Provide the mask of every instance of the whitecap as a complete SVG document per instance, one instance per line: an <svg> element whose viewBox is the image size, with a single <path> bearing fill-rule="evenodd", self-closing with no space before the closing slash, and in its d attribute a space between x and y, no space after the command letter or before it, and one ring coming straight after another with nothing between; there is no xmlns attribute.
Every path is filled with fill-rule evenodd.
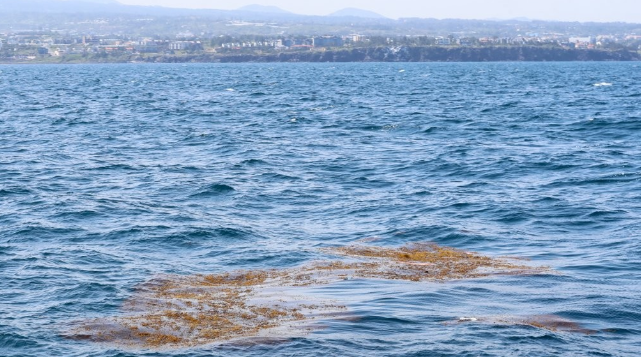
<svg viewBox="0 0 641 357"><path fill-rule="evenodd" d="M460 316L459 321L464 322L474 322L478 321L478 319L473 317L461 317Z"/></svg>
<svg viewBox="0 0 641 357"><path fill-rule="evenodd" d="M398 73L401 73L406 72L404 71L406 70L402 69L398 71L400 72Z"/></svg>
<svg viewBox="0 0 641 357"><path fill-rule="evenodd" d="M232 88L228 88L226 89L225 90L225 91L232 92L236 91Z"/></svg>
<svg viewBox="0 0 641 357"><path fill-rule="evenodd" d="M595 83L594 86L597 87L608 86L612 86L613 84L614 83L602 82L600 83Z"/></svg>

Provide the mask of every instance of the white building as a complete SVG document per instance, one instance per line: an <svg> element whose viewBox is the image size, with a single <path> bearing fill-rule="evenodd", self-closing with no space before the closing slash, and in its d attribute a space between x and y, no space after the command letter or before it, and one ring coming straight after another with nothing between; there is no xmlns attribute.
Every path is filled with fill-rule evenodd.
<svg viewBox="0 0 641 357"><path fill-rule="evenodd" d="M569 40L570 43L581 44L588 44L593 43L593 38L591 37L570 37Z"/></svg>
<svg viewBox="0 0 641 357"><path fill-rule="evenodd" d="M441 46L445 45L447 46L451 45L451 41L450 38L446 38L440 37L434 39L437 45L441 45Z"/></svg>
<svg viewBox="0 0 641 357"><path fill-rule="evenodd" d="M189 47L189 43L184 41L176 41L178 42L173 42L169 44L169 49L172 50L185 50Z"/></svg>

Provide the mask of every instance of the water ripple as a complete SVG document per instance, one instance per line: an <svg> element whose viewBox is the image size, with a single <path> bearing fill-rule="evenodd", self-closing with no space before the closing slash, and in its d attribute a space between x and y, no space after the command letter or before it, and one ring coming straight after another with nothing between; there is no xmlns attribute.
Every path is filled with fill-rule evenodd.
<svg viewBox="0 0 641 357"><path fill-rule="evenodd" d="M636 356L641 346L641 292L638 268L641 263L641 107L638 103L641 73L627 63L565 63L403 64L273 64L2 66L0 86L0 315L0 348L2 356L226 356L298 355L473 356ZM123 351L64 339L59 335L72 321L116 312L138 284L163 274L190 274L299 266L325 257L317 248L362 242L391 247L425 240L494 256L518 256L558 270L557 276L511 277L421 285L367 280L351 281L316 289L318 294L345 304L351 317L330 321L306 336L262 344L211 346L185 351ZM556 314L600 333L589 336L497 324L447 324L463 316L527 316Z"/></svg>

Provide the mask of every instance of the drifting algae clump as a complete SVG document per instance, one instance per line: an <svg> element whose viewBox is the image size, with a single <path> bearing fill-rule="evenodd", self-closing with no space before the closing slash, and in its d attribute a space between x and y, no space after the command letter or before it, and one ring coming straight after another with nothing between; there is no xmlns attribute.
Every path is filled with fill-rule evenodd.
<svg viewBox="0 0 641 357"><path fill-rule="evenodd" d="M375 279L421 281L441 281L476 278L499 274L527 275L544 273L547 269L515 264L507 259L499 259L433 244L413 244L398 248L359 246L328 248L323 252L347 258L340 261L320 261L296 268L276 270L241 271L219 274L182 276L174 275L160 276L138 286L130 298L124 302L121 316L101 318L78 323L67 336L74 339L144 348L175 348L226 342L250 338L292 337L307 330L313 330L312 321L339 317L347 308L337 303L305 295L304 287L326 285L343 280L358 279Z"/></svg>
<svg viewBox="0 0 641 357"><path fill-rule="evenodd" d="M259 271L255 272L238 272L215 275L165 276L154 279L138 287L134 295L123 304L124 316L97 319L81 323L71 333L72 338L137 347L155 348L166 347L183 347L227 341L244 337L255 337L268 330L288 325L293 328L300 322L313 318L317 312L338 312L345 307L290 294L278 290L278 279L285 271Z"/></svg>
<svg viewBox="0 0 641 357"><path fill-rule="evenodd" d="M500 274L520 275L539 274L549 269L545 268L535 268L514 263L507 259L500 259L484 256L477 253L463 251L430 243L418 243L399 248L389 248L365 246L352 246L326 249L327 252L356 258L373 259L377 262L376 269L358 270L359 275L366 278L375 278L409 280L413 281L430 280L451 280L477 278Z"/></svg>

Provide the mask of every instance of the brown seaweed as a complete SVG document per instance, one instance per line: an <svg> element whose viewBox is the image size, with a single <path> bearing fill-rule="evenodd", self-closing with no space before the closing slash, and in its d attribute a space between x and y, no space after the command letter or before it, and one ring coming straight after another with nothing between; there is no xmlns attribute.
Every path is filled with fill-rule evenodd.
<svg viewBox="0 0 641 357"><path fill-rule="evenodd" d="M124 303L122 316L95 319L79 323L68 334L69 338L134 347L153 348L175 348L233 341L244 339L283 338L315 329L310 322L341 317L346 308L338 303L303 295L302 287L327 284L350 279L379 279L417 281L442 281L485 277L498 274L534 274L548 271L548 269L515 264L506 259L498 259L433 244L414 244L398 248L388 248L365 246L355 246L324 249L326 253L348 257L348 260L315 262L298 268L275 270L241 271L219 274L185 276L169 275L157 277L137 287L134 294Z"/></svg>
<svg viewBox="0 0 641 357"><path fill-rule="evenodd" d="M376 269L360 269L355 272L357 276L367 278L375 278L416 281L429 280L445 281L450 280L480 278L492 275L525 275L540 274L550 270L545 267L533 267L514 263L512 259L500 259L484 256L479 254L441 246L431 243L419 243L397 248L387 248L367 246L353 246L325 249L326 252L358 258L375 259Z"/></svg>

